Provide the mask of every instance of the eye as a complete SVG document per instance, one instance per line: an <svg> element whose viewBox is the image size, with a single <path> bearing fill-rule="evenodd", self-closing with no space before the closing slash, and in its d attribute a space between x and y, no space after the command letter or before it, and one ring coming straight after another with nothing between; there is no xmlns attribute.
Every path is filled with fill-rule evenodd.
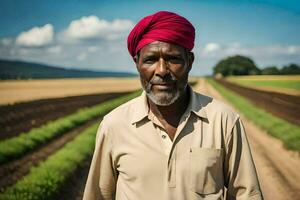
<svg viewBox="0 0 300 200"><path fill-rule="evenodd" d="M148 59L144 61L144 63L149 64L155 63L154 62L154 60Z"/></svg>
<svg viewBox="0 0 300 200"><path fill-rule="evenodd" d="M156 62L156 58L152 57L147 57L143 59L143 63L148 64L152 64Z"/></svg>
<svg viewBox="0 0 300 200"><path fill-rule="evenodd" d="M170 57L169 60L170 63L175 64L179 64L183 62L183 59L180 57Z"/></svg>

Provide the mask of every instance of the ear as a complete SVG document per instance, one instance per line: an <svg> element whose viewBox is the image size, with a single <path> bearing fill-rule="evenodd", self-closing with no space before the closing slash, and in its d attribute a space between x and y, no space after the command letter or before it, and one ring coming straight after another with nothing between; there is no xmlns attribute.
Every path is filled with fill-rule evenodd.
<svg viewBox="0 0 300 200"><path fill-rule="evenodd" d="M137 66L138 63L138 56L136 54L133 58L134 61Z"/></svg>
<svg viewBox="0 0 300 200"><path fill-rule="evenodd" d="M137 70L139 70L138 66L139 60L139 56L137 55L136 54L133 58L134 61L136 66Z"/></svg>
<svg viewBox="0 0 300 200"><path fill-rule="evenodd" d="M187 62L189 70L189 72L192 68L192 67L194 60L194 53L192 52L188 52L188 64Z"/></svg>

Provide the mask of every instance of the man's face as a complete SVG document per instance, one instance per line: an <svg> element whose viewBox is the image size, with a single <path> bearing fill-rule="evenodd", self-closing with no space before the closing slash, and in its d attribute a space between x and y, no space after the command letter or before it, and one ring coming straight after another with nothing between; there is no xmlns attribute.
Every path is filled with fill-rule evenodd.
<svg viewBox="0 0 300 200"><path fill-rule="evenodd" d="M136 63L137 68L139 72L142 86L146 92L151 101L156 104L161 106L165 106L170 105L176 101L185 91L187 85L188 79L188 75L193 63L194 58L193 53L189 52L182 47L177 45L159 41L155 41L145 46L140 50L139 55L134 58Z"/></svg>

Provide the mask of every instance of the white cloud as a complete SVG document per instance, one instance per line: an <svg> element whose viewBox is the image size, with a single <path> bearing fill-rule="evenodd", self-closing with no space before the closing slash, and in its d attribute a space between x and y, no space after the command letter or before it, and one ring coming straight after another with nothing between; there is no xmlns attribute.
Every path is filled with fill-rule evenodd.
<svg viewBox="0 0 300 200"><path fill-rule="evenodd" d="M62 47L58 45L50 47L46 50L50 53L57 54L58 54L62 52Z"/></svg>
<svg viewBox="0 0 300 200"><path fill-rule="evenodd" d="M18 49L17 53L21 56L29 56L30 54L30 50L25 48L22 48Z"/></svg>
<svg viewBox="0 0 300 200"><path fill-rule="evenodd" d="M257 53L264 53L259 51L263 51L268 54L273 55L293 55L300 54L300 46L292 45L272 45L259 49L255 49L259 52Z"/></svg>
<svg viewBox="0 0 300 200"><path fill-rule="evenodd" d="M291 54L297 54L297 51L299 54L300 50L300 46L289 46L287 50L288 53Z"/></svg>
<svg viewBox="0 0 300 200"><path fill-rule="evenodd" d="M4 38L0 40L0 43L4 46L8 46L12 44L13 44L13 39L11 38Z"/></svg>
<svg viewBox="0 0 300 200"><path fill-rule="evenodd" d="M217 59L218 58L237 54L255 57L256 58L270 58L278 56L286 56L299 55L300 57L300 45L279 45L279 44L260 46L252 46L242 45L238 43L235 43L224 45L219 44L215 43L209 43L204 46L204 48L200 50L200 53L201 57L206 58L213 58Z"/></svg>
<svg viewBox="0 0 300 200"><path fill-rule="evenodd" d="M84 61L86 59L87 55L86 53L81 53L77 56L77 60L80 61Z"/></svg>
<svg viewBox="0 0 300 200"><path fill-rule="evenodd" d="M97 39L114 40L120 38L130 30L134 25L134 24L131 20L121 19L116 19L110 22L92 15L93 16L85 16L79 19L72 21L68 27L63 33L63 37L67 40L76 40Z"/></svg>
<svg viewBox="0 0 300 200"><path fill-rule="evenodd" d="M30 47L41 47L50 44L53 40L54 32L53 27L51 24L47 24L41 27L34 27L31 29L27 31L25 31L19 34L16 39L16 44L21 46Z"/></svg>
<svg viewBox="0 0 300 200"><path fill-rule="evenodd" d="M89 48L88 46L88 50L87 48L88 52L93 53L97 51L98 51L99 48L96 46L90 46Z"/></svg>
<svg viewBox="0 0 300 200"><path fill-rule="evenodd" d="M220 50L220 48L221 48L219 44L215 43L209 43L207 44L206 44L203 50L204 52L209 53L210 53Z"/></svg>

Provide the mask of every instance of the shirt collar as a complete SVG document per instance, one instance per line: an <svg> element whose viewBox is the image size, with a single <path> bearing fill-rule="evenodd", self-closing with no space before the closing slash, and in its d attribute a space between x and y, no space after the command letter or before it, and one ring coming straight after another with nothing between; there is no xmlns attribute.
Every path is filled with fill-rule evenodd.
<svg viewBox="0 0 300 200"><path fill-rule="evenodd" d="M206 118L207 120L207 113L204 105L206 104L205 102L206 100L205 96L195 93L192 88L188 85L189 92L190 98L189 104L185 113L188 114L191 112L195 113L198 116L202 118ZM147 100L146 92L144 90L141 95L137 98L137 102L135 112L134 110L131 122L132 124L136 123L140 121L149 115L149 108Z"/></svg>
<svg viewBox="0 0 300 200"><path fill-rule="evenodd" d="M199 94L200 93L195 93L191 87L189 85L190 97L190 101L187 110L189 113L191 112L195 113L198 117L205 118L207 119L207 114L205 106L207 104L206 102L207 100L206 96Z"/></svg>
<svg viewBox="0 0 300 200"><path fill-rule="evenodd" d="M147 100L146 92L144 90L141 95L137 98L136 108L134 109L132 118L131 122L132 124L136 123L140 121L146 117L147 117L149 112L149 108Z"/></svg>

